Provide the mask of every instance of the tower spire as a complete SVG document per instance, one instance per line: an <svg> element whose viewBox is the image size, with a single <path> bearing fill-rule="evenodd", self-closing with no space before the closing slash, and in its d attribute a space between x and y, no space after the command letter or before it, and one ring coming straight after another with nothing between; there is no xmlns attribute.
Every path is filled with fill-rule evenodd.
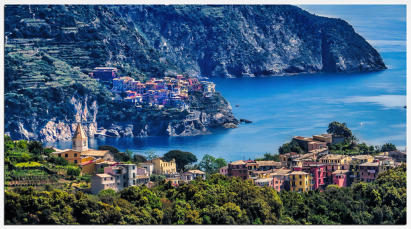
<svg viewBox="0 0 411 229"><path fill-rule="evenodd" d="M84 131L82 127L81 122L78 123L78 124L72 140L73 142L73 149L81 152L82 151L87 151L88 149L88 140L87 136Z"/></svg>

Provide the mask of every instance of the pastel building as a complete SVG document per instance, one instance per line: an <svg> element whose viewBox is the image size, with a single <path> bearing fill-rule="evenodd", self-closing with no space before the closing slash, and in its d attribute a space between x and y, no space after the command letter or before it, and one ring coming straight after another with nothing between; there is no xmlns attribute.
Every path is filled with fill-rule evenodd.
<svg viewBox="0 0 411 229"><path fill-rule="evenodd" d="M228 173L228 166L223 166L225 167L221 167L219 170L219 173L223 175L227 175Z"/></svg>
<svg viewBox="0 0 411 229"><path fill-rule="evenodd" d="M367 162L359 165L359 169L360 181L367 182L371 182L375 180L379 171L379 163L377 162Z"/></svg>
<svg viewBox="0 0 411 229"><path fill-rule="evenodd" d="M290 191L305 192L311 190L311 178L310 174L305 172L299 171L294 171L289 174L290 181Z"/></svg>
<svg viewBox="0 0 411 229"><path fill-rule="evenodd" d="M338 185L340 187L347 187L349 183L348 181L349 179L349 170L337 170L332 173L332 175L333 183L331 184Z"/></svg>
<svg viewBox="0 0 411 229"><path fill-rule="evenodd" d="M91 191L93 194L97 194L102 190L110 189L117 190L117 187L116 182L114 177L108 174L95 174L91 179Z"/></svg>
<svg viewBox="0 0 411 229"><path fill-rule="evenodd" d="M256 179L254 182L255 185L261 187L272 187L274 186L273 183L274 185L273 181L274 182L273 178L262 178L260 179Z"/></svg>
<svg viewBox="0 0 411 229"><path fill-rule="evenodd" d="M315 190L324 188L325 184L326 174L326 165L322 164L313 163L302 167L304 168L302 170L307 173L311 174L312 180L312 189L314 189Z"/></svg>
<svg viewBox="0 0 411 229"><path fill-rule="evenodd" d="M158 174L166 175L175 174L177 173L175 159L173 159L169 162L164 161L160 158L156 158L151 161L152 162L154 167L153 169L153 173Z"/></svg>

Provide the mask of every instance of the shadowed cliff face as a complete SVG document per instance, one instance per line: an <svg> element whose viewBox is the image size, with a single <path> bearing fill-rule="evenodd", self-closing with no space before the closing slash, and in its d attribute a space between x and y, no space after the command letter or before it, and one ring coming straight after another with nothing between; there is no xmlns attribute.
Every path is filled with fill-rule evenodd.
<svg viewBox="0 0 411 229"><path fill-rule="evenodd" d="M315 16L297 7L280 5L262 6L197 6L138 6L114 7L147 39L152 47L167 57L167 59L185 71L197 75L235 77L246 77L322 72L354 72L382 70L386 68L381 57L376 50L354 31L351 25L342 20Z"/></svg>
<svg viewBox="0 0 411 229"><path fill-rule="evenodd" d="M28 5L6 5L5 13L5 131L15 138L40 139L50 141L71 139L73 123L83 120L87 122L86 131L91 136L99 132L113 136L146 136L159 135L184 136L208 133L211 129L220 127L231 128L238 124L227 101L218 93L207 101L198 96L191 96L196 108L191 113L151 111L139 112L125 104L112 101L112 93L98 82L86 75L96 66L113 66L118 68L121 75L127 75L140 79L160 77L169 72L177 72L195 75L234 77L247 77L322 72L374 71L384 69L385 65L377 52L344 21L314 16L296 7L286 6L154 6Z"/></svg>

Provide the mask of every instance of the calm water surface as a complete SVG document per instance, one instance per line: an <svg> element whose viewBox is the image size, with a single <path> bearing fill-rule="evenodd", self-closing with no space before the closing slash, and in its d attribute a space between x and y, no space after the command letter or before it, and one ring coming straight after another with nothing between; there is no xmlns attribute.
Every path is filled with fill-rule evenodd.
<svg viewBox="0 0 411 229"><path fill-rule="evenodd" d="M111 145L123 150L128 149L135 152L143 153L149 151L154 151L160 155L172 149L178 149L193 152L200 159L205 153L220 157L225 157L228 161L252 158L261 156L266 152L277 153L278 147L296 135L309 136L316 134L325 133L329 122L334 121L346 122L348 126L358 138L368 144L379 145L388 142L393 143L401 148L405 148L406 142L406 109L402 108L406 105L406 65L405 40L405 26L393 26L387 23L379 28L387 31L392 30L395 41L389 42L386 37L386 33L379 34L375 33L370 14L366 16L370 26L368 28L363 19L357 29L355 22L360 15L349 15L354 28L367 39L373 36L375 46L381 53L388 69L384 71L362 74L322 74L252 79L215 79L216 87L231 104L236 117L252 120L252 124L243 124L235 129L216 131L210 135L187 137L104 138L89 139L89 147L96 148L100 145ZM323 6L304 6L307 10L320 14L325 11L343 18L340 14L342 9ZM401 7L393 16L391 11L378 11L374 16L379 18L383 14L390 14L394 24L406 24L400 20L405 12ZM60 148L71 148L71 142L45 143Z"/></svg>

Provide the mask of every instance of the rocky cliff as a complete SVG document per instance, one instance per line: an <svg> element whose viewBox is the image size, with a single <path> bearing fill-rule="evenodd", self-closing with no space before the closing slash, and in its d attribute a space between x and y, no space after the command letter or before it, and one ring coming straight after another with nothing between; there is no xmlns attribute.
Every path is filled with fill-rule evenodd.
<svg viewBox="0 0 411 229"><path fill-rule="evenodd" d="M112 7L117 10L148 40L149 44L186 72L196 75L234 77L248 77L304 73L327 72L350 72L382 70L386 68L380 55L367 41L354 31L353 27L343 20L316 16L294 6L278 5L225 5L216 6L180 5L158 6L143 5L145 6L130 6Z"/></svg>
<svg viewBox="0 0 411 229"><path fill-rule="evenodd" d="M50 141L71 139L75 122L82 121L89 136L99 134L113 136L146 136L159 135L182 136L204 134L215 128L234 128L238 123L231 111L231 107L219 93L209 99L195 94L190 95L191 107L189 111L136 109L124 103L112 100L112 93L105 87L87 75L96 66L116 66L120 74L143 80L176 72L194 75L233 77L248 77L320 72L374 71L384 69L385 65L377 51L373 48L344 21L316 16L293 6L204 6L165 6L41 5L6 5L5 10L5 132L14 138L35 139Z"/></svg>

